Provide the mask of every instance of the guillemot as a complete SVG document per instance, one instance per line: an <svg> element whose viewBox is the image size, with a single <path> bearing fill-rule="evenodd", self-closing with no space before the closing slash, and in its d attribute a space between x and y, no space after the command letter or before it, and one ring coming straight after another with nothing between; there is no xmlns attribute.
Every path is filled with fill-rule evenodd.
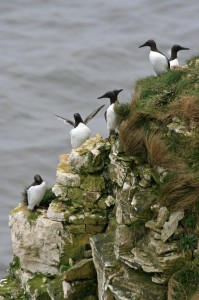
<svg viewBox="0 0 199 300"><path fill-rule="evenodd" d="M86 140L90 138L91 134L91 132L89 128L85 125L105 106L103 105L101 106L92 112L86 117L84 121L79 113L76 113L75 112L74 117L75 122L57 115L55 115L57 118L65 123L68 123L74 127L70 132L71 138L71 145L73 149L80 147Z"/></svg>
<svg viewBox="0 0 199 300"><path fill-rule="evenodd" d="M148 40L148 41L143 44L144 45L139 46L139 48L147 46L151 47L150 48L149 59L154 71L156 74L156 76L160 75L166 72L167 72L170 67L168 58L161 52L158 50L156 44L154 40Z"/></svg>
<svg viewBox="0 0 199 300"><path fill-rule="evenodd" d="M171 49L171 56L169 60L170 66L171 67L179 66L179 62L177 56L178 51L183 50L190 50L189 48L183 47L177 44L174 44Z"/></svg>
<svg viewBox="0 0 199 300"><path fill-rule="evenodd" d="M115 90L106 92L105 94L97 98L98 99L105 98L109 98L110 100L110 105L106 111L105 113L105 117L107 124L107 128L109 135L114 132L117 131L118 122L117 117L115 113L114 106L115 108L116 103L120 103L118 101L118 94L124 89L119 89L121 90Z"/></svg>
<svg viewBox="0 0 199 300"><path fill-rule="evenodd" d="M45 194L46 190L46 184L43 180L40 175L38 175L38 174L34 176L34 182L25 190L25 194L27 199L28 209L32 211L33 209L34 211L35 206L38 206L42 200Z"/></svg>

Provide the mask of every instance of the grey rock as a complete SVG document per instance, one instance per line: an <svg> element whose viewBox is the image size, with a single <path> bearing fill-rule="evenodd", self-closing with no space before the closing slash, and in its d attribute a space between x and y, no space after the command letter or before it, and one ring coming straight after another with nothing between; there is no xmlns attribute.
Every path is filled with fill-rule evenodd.
<svg viewBox="0 0 199 300"><path fill-rule="evenodd" d="M169 221L164 223L163 229L161 234L161 238L163 242L165 242L173 235L176 230L178 226L179 221L183 219L184 217L184 211L178 211L173 213L172 213L169 218Z"/></svg>

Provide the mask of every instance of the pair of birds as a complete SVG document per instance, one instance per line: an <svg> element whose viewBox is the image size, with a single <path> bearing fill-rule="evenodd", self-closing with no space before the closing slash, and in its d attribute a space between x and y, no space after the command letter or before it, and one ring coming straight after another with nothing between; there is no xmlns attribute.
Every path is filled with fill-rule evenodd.
<svg viewBox="0 0 199 300"><path fill-rule="evenodd" d="M65 118L58 115L55 115L57 118L67 124L68 123L74 127L70 132L71 138L71 145L73 149L80 147L86 140L90 138L91 134L91 132L87 124L104 106L105 105L101 105L101 106L92 112L83 120L80 114L75 112L74 117L74 121ZM106 93L96 99L109 98L110 100L110 105L105 113L105 117L107 125L107 128L109 135L114 131L117 129L118 121L117 123L117 118L114 110L114 106L115 104L118 100L118 94L123 90L122 89L118 90L115 90L106 92Z"/></svg>
<svg viewBox="0 0 199 300"><path fill-rule="evenodd" d="M157 76L158 76L168 71L168 69L177 66L179 66L179 62L177 56L178 51L183 50L189 50L189 48L183 47L179 45L176 44L172 46L170 59L167 58L163 53L158 50L156 44L154 40L148 40L148 41L143 44L144 45L139 46L139 48L146 47L144 46L148 46L150 47L150 51L149 56L150 62L156 75Z"/></svg>
<svg viewBox="0 0 199 300"><path fill-rule="evenodd" d="M88 115L84 121L79 113L74 114L74 121L58 116L57 117L65 123L68 123L74 127L70 132L71 136L71 144L73 149L82 146L80 145L90 138L91 133L90 129L89 129L86 124L105 106L103 105L98 108ZM35 207L39 205L43 198L45 194L46 190L46 184L43 180L40 175L34 175L34 181L25 191L25 197L28 210L34 211ZM116 115L114 111L114 106L118 99L118 94L123 90L123 89L110 91L99 97L97 99L106 98L110 98L110 105L106 111L105 116L107 123L107 127L109 134L116 130L118 124Z"/></svg>

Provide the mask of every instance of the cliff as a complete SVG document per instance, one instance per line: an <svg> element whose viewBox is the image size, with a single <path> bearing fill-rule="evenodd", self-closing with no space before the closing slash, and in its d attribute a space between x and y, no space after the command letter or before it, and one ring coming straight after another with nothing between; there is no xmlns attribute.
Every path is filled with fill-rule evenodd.
<svg viewBox="0 0 199 300"><path fill-rule="evenodd" d="M194 300L199 298L199 245L198 241L199 231L199 81L199 58L190 59L187 67L178 68L156 78L151 77L138 81L131 104L123 104L117 107L117 113L120 118L120 127L119 138L113 137L108 141L98 135L84 143L81 148L60 156L56 182L46 195L39 208L33 212L28 211L26 205L22 203L10 213L9 224L11 231L13 254L9 275L0 281L0 300L19 299L90 300L98 299L115 300L135 299L144 300L182 300L187 299Z"/></svg>

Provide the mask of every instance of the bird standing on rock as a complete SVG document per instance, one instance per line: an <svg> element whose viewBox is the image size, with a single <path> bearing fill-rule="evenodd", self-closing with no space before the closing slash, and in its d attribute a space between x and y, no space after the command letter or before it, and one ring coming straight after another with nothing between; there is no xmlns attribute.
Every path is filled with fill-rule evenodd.
<svg viewBox="0 0 199 300"><path fill-rule="evenodd" d="M46 184L43 180L40 175L39 176L38 174L34 176L34 181L25 191L26 197L27 195L28 208L30 211L34 210L35 206L38 206L42 200L45 194L46 190Z"/></svg>
<svg viewBox="0 0 199 300"><path fill-rule="evenodd" d="M176 44L172 46L171 51L171 56L169 60L170 66L171 67L179 66L179 62L177 56L178 51L183 50L190 50L189 48L183 47L177 44Z"/></svg>
<svg viewBox="0 0 199 300"><path fill-rule="evenodd" d="M74 118L75 122L57 115L55 115L57 118L65 123L68 123L74 127L70 132L71 138L71 145L73 149L80 147L86 140L90 138L91 134L91 132L89 128L85 125L105 106L103 105L102 105L87 116L85 120L83 121L81 116L79 113L75 113L74 116Z"/></svg>
<svg viewBox="0 0 199 300"><path fill-rule="evenodd" d="M98 99L105 98L109 98L110 100L110 105L105 113L105 117L107 124L107 128L109 135L117 130L118 122L116 114L114 109L116 104L119 103L118 100L118 94L124 89L119 89L121 90L115 90L106 92L105 94L97 98Z"/></svg>
<svg viewBox="0 0 199 300"><path fill-rule="evenodd" d="M151 47L150 48L149 59L154 71L156 74L156 76L158 76L166 72L167 72L170 67L168 58L161 52L158 50L156 44L154 40L148 40L148 41L143 44L144 45L139 46L139 48L147 46Z"/></svg>

